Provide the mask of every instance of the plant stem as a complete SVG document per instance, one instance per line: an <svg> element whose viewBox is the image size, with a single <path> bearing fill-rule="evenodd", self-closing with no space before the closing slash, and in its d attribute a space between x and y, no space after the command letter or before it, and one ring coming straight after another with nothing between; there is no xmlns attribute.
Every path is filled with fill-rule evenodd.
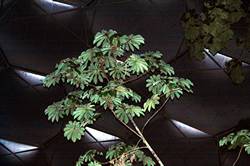
<svg viewBox="0 0 250 166"><path fill-rule="evenodd" d="M110 109L116 119L121 123L122 123L123 127L124 126L133 133L140 138L142 137L135 131L125 123L118 118L115 113L112 109Z"/></svg>
<svg viewBox="0 0 250 166"><path fill-rule="evenodd" d="M142 77L147 75L147 73L144 73L138 76L124 81L123 84L126 84L137 80L141 78L142 78Z"/></svg>
<svg viewBox="0 0 250 166"><path fill-rule="evenodd" d="M150 145L147 141L146 138L145 138L140 130L137 125L131 117L129 117L131 122L132 122L133 125L136 130L141 137L141 138L143 142L146 146L147 148L151 153L157 161L158 162L160 166L164 166L163 162L161 160Z"/></svg>
<svg viewBox="0 0 250 166"><path fill-rule="evenodd" d="M236 159L233 164L233 166L237 166L236 165L241 155L243 149L243 145L240 149L240 150Z"/></svg>
<svg viewBox="0 0 250 166"><path fill-rule="evenodd" d="M163 110L162 109L166 104L168 102L168 98L167 98L158 110L154 112L154 114L147 120L142 129L142 133L143 133L145 128L150 121L161 111L159 110Z"/></svg>

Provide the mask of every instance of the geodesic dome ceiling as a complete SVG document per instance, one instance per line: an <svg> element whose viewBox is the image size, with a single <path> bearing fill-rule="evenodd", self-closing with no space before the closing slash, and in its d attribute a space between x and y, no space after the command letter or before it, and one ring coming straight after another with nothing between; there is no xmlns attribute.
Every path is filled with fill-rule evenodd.
<svg viewBox="0 0 250 166"><path fill-rule="evenodd" d="M185 47L180 47L183 42L183 32L179 20L188 5L199 5L199 0L189 4L182 0L76 0L69 3L65 1L41 0L2 0L0 35L0 74L1 78L0 85L0 165L6 166L23 165L69 166L74 164L80 154L89 149L95 147L102 150L113 144L122 140L130 142L135 139L132 135L107 113L89 130L82 141L75 144L69 142L63 137L62 128L65 124L62 122L53 124L47 121L44 111L51 102L61 99L67 90L63 87L47 89L42 86L41 82L46 74L52 71L56 63L65 58L77 56L84 50L89 47L94 34L103 29L113 29L121 33L130 34L141 34L145 39L146 43L142 50L160 50L164 55L164 59L175 68L177 75L189 78L194 82L194 94L185 96L179 100L171 101L164 107L165 111L153 121L146 131L146 135L167 165L178 166L199 165L212 166L230 165L236 157L236 152L226 152L219 150L217 146L218 136L234 128L240 121L250 117L250 80L249 59L244 59L245 64L244 69L248 76L240 86L233 85L223 69L224 62L233 57L227 49L224 54L213 57L208 56L201 62L194 61L187 56ZM143 90L138 86L144 80L138 80L130 85L144 95ZM250 161L249 157L242 155L239 165L246 166ZM179 51L180 55L177 59L175 55Z"/></svg>

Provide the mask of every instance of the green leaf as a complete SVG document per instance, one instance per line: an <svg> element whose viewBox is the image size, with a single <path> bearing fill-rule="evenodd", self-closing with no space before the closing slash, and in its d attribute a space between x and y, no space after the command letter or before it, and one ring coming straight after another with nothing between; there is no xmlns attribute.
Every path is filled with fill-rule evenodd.
<svg viewBox="0 0 250 166"><path fill-rule="evenodd" d="M84 154L85 155L80 156L77 162L76 161L76 166L81 166L86 163L93 165L94 164L96 166L101 166L101 164L97 161L95 160L95 156L97 155L101 156L103 155L102 152L99 152L95 150L90 150L88 151Z"/></svg>
<svg viewBox="0 0 250 166"><path fill-rule="evenodd" d="M220 138L219 144L220 148L222 146L227 146L229 150L230 149L236 149L238 147L244 147L246 152L249 153L250 137L250 131L248 130L241 130L235 133L234 132L229 134L225 137L224 136L221 140Z"/></svg>
<svg viewBox="0 0 250 166"><path fill-rule="evenodd" d="M81 138L84 134L85 130L84 126L82 126L80 122L75 121L71 122L73 121L69 121L69 122L64 129L64 135L67 139L72 141L75 142L77 141L75 140L80 140Z"/></svg>
<svg viewBox="0 0 250 166"><path fill-rule="evenodd" d="M143 160L143 166L154 166L155 164L155 163L151 157L145 156Z"/></svg>
<svg viewBox="0 0 250 166"><path fill-rule="evenodd" d="M74 118L75 119L81 121L93 121L95 119L96 113L94 112L95 110L94 105L92 105L89 103L87 104L78 106L77 108L72 114Z"/></svg>
<svg viewBox="0 0 250 166"><path fill-rule="evenodd" d="M97 33L94 38L93 44L97 46L98 47L103 46L101 47L106 47L110 45L111 45L111 39L116 33L117 35L117 32L113 30L105 31L107 30L102 30L102 31Z"/></svg>
<svg viewBox="0 0 250 166"><path fill-rule="evenodd" d="M134 34L127 36L128 35L124 35L119 38L119 40L121 44L121 48L126 50L129 51L134 51L135 49L139 49L140 45L143 44L144 44L144 38L140 35L133 35Z"/></svg>
<svg viewBox="0 0 250 166"><path fill-rule="evenodd" d="M111 70L109 69L113 67L117 65L115 64L118 63L116 59L111 56L105 56L104 58L105 62L105 66L106 70Z"/></svg>
<svg viewBox="0 0 250 166"><path fill-rule="evenodd" d="M96 55L99 51L100 53L100 50L96 48L93 48L89 49L85 51L84 50L78 58L82 63L86 63L90 61L94 58L95 58Z"/></svg>
<svg viewBox="0 0 250 166"><path fill-rule="evenodd" d="M136 93L132 90L128 88L126 88L126 87L122 85L118 85L115 89L116 90L116 94L118 98L123 98L130 99L135 102L140 102L141 98L141 96Z"/></svg>
<svg viewBox="0 0 250 166"><path fill-rule="evenodd" d="M250 155L250 143L244 145L246 153L249 155Z"/></svg>
<svg viewBox="0 0 250 166"><path fill-rule="evenodd" d="M93 162L88 163L88 166L102 166L102 164L100 164L100 163L96 161L91 161Z"/></svg>
<svg viewBox="0 0 250 166"><path fill-rule="evenodd" d="M168 64L167 64L163 61L161 61L160 65L160 69L161 73L162 73L168 76L171 76L175 74L173 67Z"/></svg>
<svg viewBox="0 0 250 166"><path fill-rule="evenodd" d="M170 96L171 90L170 89L170 85L168 84L164 84L161 88L160 90L163 94L167 96L167 97Z"/></svg>
<svg viewBox="0 0 250 166"><path fill-rule="evenodd" d="M98 48L98 46L100 46L105 39L105 33L101 32L100 32L96 33L96 34L94 38L93 44L96 44Z"/></svg>
<svg viewBox="0 0 250 166"><path fill-rule="evenodd" d="M135 116L140 117L142 115L144 115L144 109L140 108L142 107L137 106L129 105L131 106L127 106L125 110L127 111L125 112L133 117Z"/></svg>
<svg viewBox="0 0 250 166"><path fill-rule="evenodd" d="M100 67L96 64L94 65L95 64L91 65L90 65L88 69L88 70L89 77L92 83L93 81L96 85L98 82L103 82L103 78L105 78L105 75Z"/></svg>
<svg viewBox="0 0 250 166"><path fill-rule="evenodd" d="M131 98L132 101L136 102L140 102L141 100L141 96L138 94L134 92L133 91Z"/></svg>
<svg viewBox="0 0 250 166"><path fill-rule="evenodd" d="M122 85L118 85L115 89L117 93L118 97L120 95L123 97L129 98L129 97L133 95L133 94L132 90L131 90L127 88Z"/></svg>
<svg viewBox="0 0 250 166"><path fill-rule="evenodd" d="M132 72L133 73L139 74L148 71L148 65L146 61L144 59L137 55L134 54L130 56L126 61L130 67L130 69Z"/></svg>
<svg viewBox="0 0 250 166"><path fill-rule="evenodd" d="M84 161L79 159L76 163L76 165L74 166L82 166L84 162L82 162Z"/></svg>
<svg viewBox="0 0 250 166"><path fill-rule="evenodd" d="M63 100L62 99L63 105L62 107L64 108L65 115L67 115L67 116L74 111L77 106L79 101L81 101L80 98L74 97L76 98L74 98L69 95L68 97Z"/></svg>
<svg viewBox="0 0 250 166"><path fill-rule="evenodd" d="M100 101L100 105L103 105L104 107L104 109L110 108L109 109L113 110L114 107L117 106L121 105L122 101L120 98L115 96L116 95L112 95L108 93L106 94L101 96Z"/></svg>
<svg viewBox="0 0 250 166"><path fill-rule="evenodd" d="M97 155L102 155L102 153L95 150L90 150L88 151L81 157L84 162L89 162L93 160L95 159L93 158Z"/></svg>
<svg viewBox="0 0 250 166"><path fill-rule="evenodd" d="M60 79L61 78L55 75L55 72L53 72L47 75L46 76L44 80L43 79L43 84L44 86L50 88L48 87L55 86L58 82L59 84Z"/></svg>
<svg viewBox="0 0 250 166"><path fill-rule="evenodd" d="M190 89L194 84L188 79L180 78L178 84L179 82L179 84L181 87Z"/></svg>
<svg viewBox="0 0 250 166"><path fill-rule="evenodd" d="M128 115L124 109L120 108L119 107L116 111L115 109L115 113L117 117L118 118L126 124L129 122L129 118Z"/></svg>
<svg viewBox="0 0 250 166"><path fill-rule="evenodd" d="M183 90L179 88L175 88L177 89L172 89L171 92L170 97L173 101L174 97L175 97L179 99L182 94L183 96Z"/></svg>
<svg viewBox="0 0 250 166"><path fill-rule="evenodd" d="M44 85L48 87L52 85L54 85L60 82L61 80L63 83L67 83L72 85L78 88L79 87L83 90L85 86L89 84L89 76L88 74L83 72L84 69L85 71L86 65L81 64L80 60L75 58L68 58L63 60L57 65L56 66L56 70L47 76L44 82Z"/></svg>
<svg viewBox="0 0 250 166"><path fill-rule="evenodd" d="M227 136L222 138L219 142L219 146L224 146L230 144L233 139L235 135L235 133L231 133Z"/></svg>
<svg viewBox="0 0 250 166"><path fill-rule="evenodd" d="M162 56L162 53L158 51L152 52L154 51L150 51L140 55L143 59L144 58L145 61L147 62L149 70L153 72L157 69L159 68L160 60Z"/></svg>
<svg viewBox="0 0 250 166"><path fill-rule="evenodd" d="M133 148L133 147L122 142L115 144L111 146L110 147L106 153L106 154L105 158L110 160L123 156L121 155L127 152L132 150Z"/></svg>
<svg viewBox="0 0 250 166"><path fill-rule="evenodd" d="M154 95L146 101L143 106L144 106L144 110L147 111L145 110L152 111L150 110L155 109L156 105L157 105L161 102L159 102L160 97L158 95Z"/></svg>
<svg viewBox="0 0 250 166"><path fill-rule="evenodd" d="M149 52L150 55L155 58L160 59L161 59L163 55L160 51L157 51L153 52Z"/></svg>
<svg viewBox="0 0 250 166"><path fill-rule="evenodd" d="M146 81L147 84L146 85L147 89L148 87L149 92L153 92L151 93L156 94L160 95L161 94L163 85L167 82L166 81L162 79L163 78L159 75L153 75L149 77Z"/></svg>
<svg viewBox="0 0 250 166"><path fill-rule="evenodd" d="M54 121L58 122L60 118L63 118L64 114L62 102L60 101L58 102L51 104L53 105L48 106L46 110L45 111L45 115L49 116L48 117L48 120L51 120L53 123Z"/></svg>
<svg viewBox="0 0 250 166"><path fill-rule="evenodd" d="M137 150L134 152L132 153L135 154L137 161L142 162L143 166L154 166L155 164L155 163L151 157L145 155L143 151L139 150Z"/></svg>
<svg viewBox="0 0 250 166"><path fill-rule="evenodd" d="M109 72L110 70L109 75L114 79L124 79L128 76L130 76L129 70L126 65L122 62L117 62L114 66L109 68Z"/></svg>
<svg viewBox="0 0 250 166"><path fill-rule="evenodd" d="M94 103L96 103L100 102L101 98L101 96L100 95L96 93L97 94L92 94L90 97L90 101Z"/></svg>

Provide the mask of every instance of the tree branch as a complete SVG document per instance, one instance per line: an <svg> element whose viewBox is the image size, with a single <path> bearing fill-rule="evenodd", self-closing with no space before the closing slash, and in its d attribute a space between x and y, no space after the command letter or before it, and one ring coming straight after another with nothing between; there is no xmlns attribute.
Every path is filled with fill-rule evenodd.
<svg viewBox="0 0 250 166"><path fill-rule="evenodd" d="M131 116L129 116L129 118L134 127L141 137L141 138L143 142L146 146L147 148L151 153L157 161L160 166L164 166L164 165L163 163L153 149L147 141L145 137L144 137L142 133L135 122Z"/></svg>
<svg viewBox="0 0 250 166"><path fill-rule="evenodd" d="M125 123L122 121L116 116L114 111L110 109L116 119L121 123L122 123L123 127L124 126L133 133L140 138L142 137L134 130Z"/></svg>
<svg viewBox="0 0 250 166"><path fill-rule="evenodd" d="M127 155L134 152L134 151L142 149L147 149L147 147L145 146L143 147L141 147L135 148L124 153L123 153L117 157L109 161L101 163L103 164L107 164L111 163L111 162L116 160L123 156L123 155Z"/></svg>
<svg viewBox="0 0 250 166"><path fill-rule="evenodd" d="M240 150L236 159L233 164L233 166L237 166L236 165L241 155L243 149L243 145L240 149Z"/></svg>
<svg viewBox="0 0 250 166"><path fill-rule="evenodd" d="M148 73L144 73L142 74L137 77L130 79L127 80L123 82L123 84L127 84L127 83L135 81L141 78L147 74Z"/></svg>
<svg viewBox="0 0 250 166"><path fill-rule="evenodd" d="M167 103L169 98L167 98L158 110L154 112L154 114L147 120L142 129L142 134L145 128L154 117L159 113L166 104Z"/></svg>
<svg viewBox="0 0 250 166"><path fill-rule="evenodd" d="M137 143L136 142L136 146L138 146L142 140L143 139L139 139Z"/></svg>

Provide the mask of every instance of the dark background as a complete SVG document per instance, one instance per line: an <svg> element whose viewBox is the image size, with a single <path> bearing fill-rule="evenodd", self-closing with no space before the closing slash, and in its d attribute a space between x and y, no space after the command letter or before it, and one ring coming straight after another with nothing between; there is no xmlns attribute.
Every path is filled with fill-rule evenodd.
<svg viewBox="0 0 250 166"><path fill-rule="evenodd" d="M179 100L169 102L161 115L154 120L146 131L147 138L168 166L230 166L236 157L238 151L227 151L218 148L217 142L219 137L237 125L239 121L250 116L250 88L249 67L246 63L244 69L247 74L246 80L240 86L233 85L223 69L224 62L230 57L237 56L238 49L231 44L229 48L223 52L227 55L218 55L213 58L208 57L200 63L187 57L184 45L180 50L180 57L176 59L175 56L183 40L183 33L180 23L180 18L187 8L199 8L200 1L168 0L114 0L74 1L74 6L64 6L53 3L52 0L2 0L0 22L0 99L0 166L26 165L39 166L72 166L80 155L86 150L94 147L103 150L117 141L112 140L106 141L97 140L91 133L87 133L83 140L75 144L66 141L61 131L63 123L50 123L44 114L44 109L54 101L61 99L64 95L65 89L61 87L49 89L43 88L40 81L30 73L44 75L52 71L56 63L64 58L77 56L85 49L91 46L91 39L95 33L103 29L113 29L121 33L130 34L140 34L145 37L146 43L142 50L160 50L164 55L164 59L173 65L178 76L186 77L192 80L195 85L193 95L186 95ZM134 138L128 131L120 126L107 112L93 127L97 129L114 135L130 143ZM249 166L250 158L243 154L238 165L243 166ZM15 148L24 146L19 144L24 144L38 147L38 149L21 151ZM131 84L143 95L143 90L139 86L143 79ZM247 64L250 60L245 55L243 59Z"/></svg>

